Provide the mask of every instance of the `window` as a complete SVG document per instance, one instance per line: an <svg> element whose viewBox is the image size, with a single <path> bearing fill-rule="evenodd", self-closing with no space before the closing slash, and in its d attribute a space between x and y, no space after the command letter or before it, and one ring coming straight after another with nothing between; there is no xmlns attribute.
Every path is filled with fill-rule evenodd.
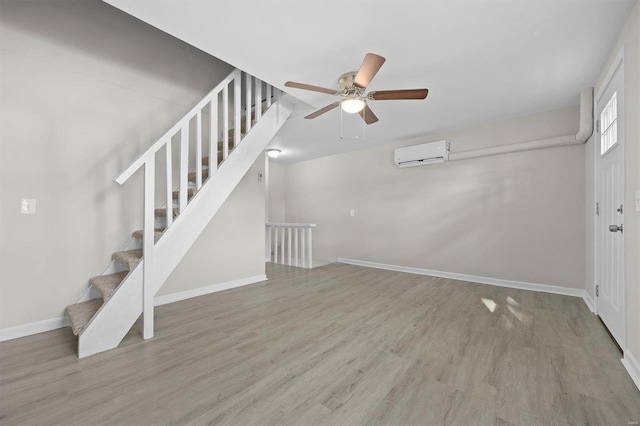
<svg viewBox="0 0 640 426"><path fill-rule="evenodd" d="M601 155L603 155L611 149L617 142L617 92L614 92L612 97L602 111L600 116L601 132L600 143L601 141Z"/></svg>

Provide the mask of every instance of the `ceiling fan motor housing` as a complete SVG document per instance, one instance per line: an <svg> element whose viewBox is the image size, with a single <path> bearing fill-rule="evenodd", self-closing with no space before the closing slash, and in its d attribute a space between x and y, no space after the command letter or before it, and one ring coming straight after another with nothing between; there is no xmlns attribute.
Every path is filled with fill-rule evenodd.
<svg viewBox="0 0 640 426"><path fill-rule="evenodd" d="M357 74L357 70L352 72L348 72L339 77L338 82L340 89L340 94L343 96L353 98L361 98L365 90L354 85L354 81Z"/></svg>

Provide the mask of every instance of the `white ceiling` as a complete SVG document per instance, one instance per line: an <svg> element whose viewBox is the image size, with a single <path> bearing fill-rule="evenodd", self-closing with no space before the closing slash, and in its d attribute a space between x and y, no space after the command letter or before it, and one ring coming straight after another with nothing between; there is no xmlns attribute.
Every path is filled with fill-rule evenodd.
<svg viewBox="0 0 640 426"><path fill-rule="evenodd" d="M366 140L340 139L341 110L336 109L314 120L304 120L302 115L336 101L331 95L294 89L286 90L309 105L299 104L305 110L287 122L271 145L284 150L279 162L288 163L424 135L576 105L581 89L593 86L610 48L635 0L331 0L316 1L286 0L262 1L258 0L104 0L116 7L280 88L289 80L337 89L337 78L344 72L357 70L367 52L380 54L388 59L367 90L382 90L426 87L431 91L426 101L373 101L369 104L381 121L366 127Z"/></svg>

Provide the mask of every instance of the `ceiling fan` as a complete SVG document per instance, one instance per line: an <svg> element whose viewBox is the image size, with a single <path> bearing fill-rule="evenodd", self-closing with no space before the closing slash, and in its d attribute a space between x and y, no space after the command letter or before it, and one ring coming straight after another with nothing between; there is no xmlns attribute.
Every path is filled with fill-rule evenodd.
<svg viewBox="0 0 640 426"><path fill-rule="evenodd" d="M428 93L428 89L416 89L373 91L365 95L365 90L385 61L384 57L371 53L367 53L358 71L344 73L338 80L339 90L331 89L297 82L287 81L284 86L329 94L343 97L342 101L337 101L306 116L305 119L313 119L339 106L347 113L358 113L368 125L379 121L367 104L368 100L392 100L425 99Z"/></svg>

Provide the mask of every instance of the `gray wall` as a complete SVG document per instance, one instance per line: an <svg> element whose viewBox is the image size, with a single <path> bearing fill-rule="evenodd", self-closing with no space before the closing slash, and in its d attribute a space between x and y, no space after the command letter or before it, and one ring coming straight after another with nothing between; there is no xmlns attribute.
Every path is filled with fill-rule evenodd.
<svg viewBox="0 0 640 426"><path fill-rule="evenodd" d="M211 285L265 274L265 242L264 238L265 200L264 187L258 183L258 174L264 172L264 160L262 156L256 161L218 212L159 291L158 296L181 292Z"/></svg>
<svg viewBox="0 0 640 426"><path fill-rule="evenodd" d="M578 126L578 107L537 115L368 150L349 153L288 165L286 169L286 218L288 222L315 222L318 226L314 234L314 258L323 261L334 261L339 257L487 277L576 288L584 288L584 160L584 145L509 154L399 170L393 163L393 147L446 139L450 141L452 152L576 133ZM353 207L355 216L348 215Z"/></svg>
<svg viewBox="0 0 640 426"><path fill-rule="evenodd" d="M0 329L62 316L65 306L75 302L87 287L89 278L100 274L109 263L112 252L122 249L129 240L131 232L141 226L142 191L141 176L136 176L121 187L112 180L232 70L230 66L99 1L0 1L0 195ZM264 214L264 193L250 185L247 180L226 204L220 217L214 220L170 280L170 291L178 291L264 273L263 219L256 224L257 217ZM37 215L20 215L20 198L37 198ZM225 255L250 260L246 263L225 261ZM251 260L259 250L259 263Z"/></svg>
<svg viewBox="0 0 640 426"><path fill-rule="evenodd" d="M285 222L286 198L286 166L270 161L269 168L269 189L268 194L269 200L268 207L269 209L268 222L279 223Z"/></svg>

